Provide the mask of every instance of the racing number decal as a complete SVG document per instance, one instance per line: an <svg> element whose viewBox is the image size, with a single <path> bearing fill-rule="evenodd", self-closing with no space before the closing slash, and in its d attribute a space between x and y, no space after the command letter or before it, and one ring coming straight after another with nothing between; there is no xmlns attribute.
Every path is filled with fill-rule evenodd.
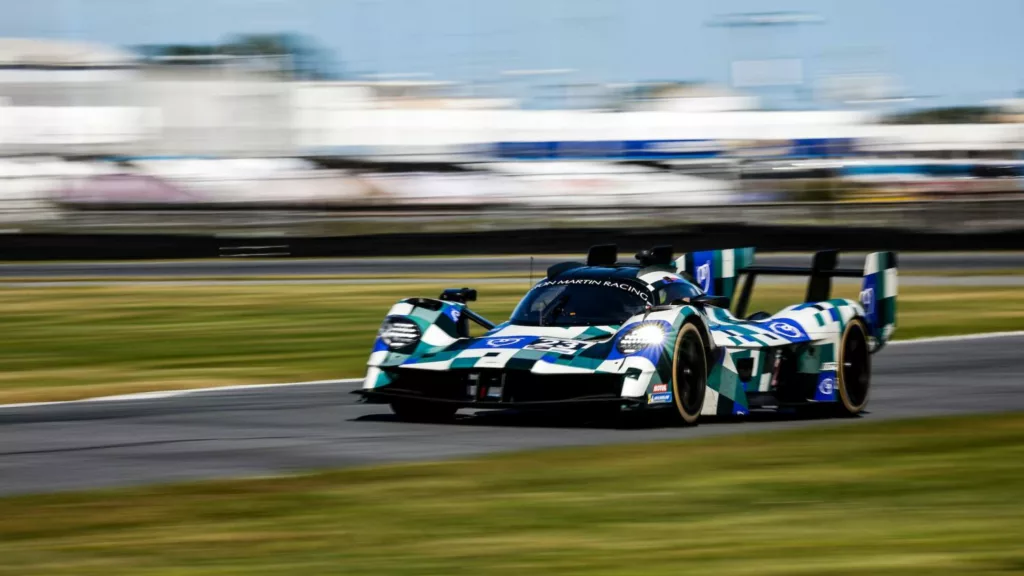
<svg viewBox="0 0 1024 576"><path fill-rule="evenodd" d="M534 342L526 346L525 349L539 350L571 355L576 353L583 349L587 348L591 343L573 340L566 340L548 337L540 337Z"/></svg>

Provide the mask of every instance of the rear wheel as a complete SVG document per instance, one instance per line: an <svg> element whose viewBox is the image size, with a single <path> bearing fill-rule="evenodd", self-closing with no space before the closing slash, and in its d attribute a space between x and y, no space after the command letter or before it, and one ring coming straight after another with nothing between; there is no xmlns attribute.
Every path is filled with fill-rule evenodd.
<svg viewBox="0 0 1024 576"><path fill-rule="evenodd" d="M866 328L862 320L855 319L847 325L841 338L837 371L840 398L839 407L842 414L851 416L859 414L867 405L870 388L870 355L868 347Z"/></svg>
<svg viewBox="0 0 1024 576"><path fill-rule="evenodd" d="M707 380L707 359L704 341L699 329L693 324L685 324L681 329L676 340L673 364L673 376L672 380L673 398L679 419L686 425L696 425L703 406Z"/></svg>
<svg viewBox="0 0 1024 576"><path fill-rule="evenodd" d="M454 416L457 410L456 406L440 403L432 403L409 401L397 401L390 404L392 410L396 416L405 421L416 422L441 422L451 420Z"/></svg>

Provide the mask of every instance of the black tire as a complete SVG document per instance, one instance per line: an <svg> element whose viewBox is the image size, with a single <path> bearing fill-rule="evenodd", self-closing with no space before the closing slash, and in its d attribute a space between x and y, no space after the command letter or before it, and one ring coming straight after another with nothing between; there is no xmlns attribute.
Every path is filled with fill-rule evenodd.
<svg viewBox="0 0 1024 576"><path fill-rule="evenodd" d="M703 405L706 389L708 372L706 348L701 332L695 324L687 323L681 328L676 340L673 358L672 380L673 400L676 409L677 421L690 426L697 425Z"/></svg>
<svg viewBox="0 0 1024 576"><path fill-rule="evenodd" d="M443 422L452 420L457 410L457 406L441 403L433 403L410 401L398 401L390 403L390 406L394 414L402 420L412 422Z"/></svg>
<svg viewBox="0 0 1024 576"><path fill-rule="evenodd" d="M846 327L840 341L837 369L839 400L837 407L841 415L854 416L862 412L867 405L870 389L870 356L865 325L861 319L854 319Z"/></svg>

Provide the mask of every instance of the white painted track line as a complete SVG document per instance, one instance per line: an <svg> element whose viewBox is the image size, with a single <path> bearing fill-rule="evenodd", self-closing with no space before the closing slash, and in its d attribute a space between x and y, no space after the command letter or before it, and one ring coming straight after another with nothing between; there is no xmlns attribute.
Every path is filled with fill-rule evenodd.
<svg viewBox="0 0 1024 576"><path fill-rule="evenodd" d="M345 379L309 381L288 383L278 383L239 385L173 390L143 392L130 394L94 397L76 400L6 404L0 404L0 409L10 409L43 406L50 406L85 403L116 401L130 401L167 398L202 393L272 388L284 387L355 383L362 382L363 378L349 378Z"/></svg>

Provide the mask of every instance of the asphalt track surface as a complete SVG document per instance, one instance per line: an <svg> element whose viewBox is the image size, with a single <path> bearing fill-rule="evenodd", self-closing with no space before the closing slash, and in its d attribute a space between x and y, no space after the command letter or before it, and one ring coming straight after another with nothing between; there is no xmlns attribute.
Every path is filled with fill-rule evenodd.
<svg viewBox="0 0 1024 576"><path fill-rule="evenodd" d="M430 276L438 274L520 274L525 277L529 275L531 265L529 255L455 258L398 258L250 259L235 259L184 261L31 263L0 264L0 278L29 278L52 279L85 277L106 278L165 278L302 276L317 275L368 275L407 274ZM902 271L1024 270L1024 252L986 253L901 253L899 264ZM757 254L756 261L760 265L810 266L810 254ZM550 264L574 258L542 256L533 259L534 277L541 276ZM859 269L863 268L863 253L842 253L839 266ZM628 252L619 255L623 261L630 259ZM574 259L585 260L584 253Z"/></svg>
<svg viewBox="0 0 1024 576"><path fill-rule="evenodd" d="M597 423L566 425L507 412L467 414L452 424L412 424L395 421L386 406L358 404L350 391L359 385L353 382L206 391L160 398L98 401L0 408L0 494L15 494L230 477L247 477L299 472L318 468L457 458L511 450L693 438L712 435L800 427L814 435L814 427L826 424L847 425L896 418L1016 410L1024 410L1024 362L1020 362L1024 334L991 338L910 342L892 345L875 356L873 388L868 414L853 420L826 421L757 413L743 420L708 421L695 428L657 428L623 429Z"/></svg>

